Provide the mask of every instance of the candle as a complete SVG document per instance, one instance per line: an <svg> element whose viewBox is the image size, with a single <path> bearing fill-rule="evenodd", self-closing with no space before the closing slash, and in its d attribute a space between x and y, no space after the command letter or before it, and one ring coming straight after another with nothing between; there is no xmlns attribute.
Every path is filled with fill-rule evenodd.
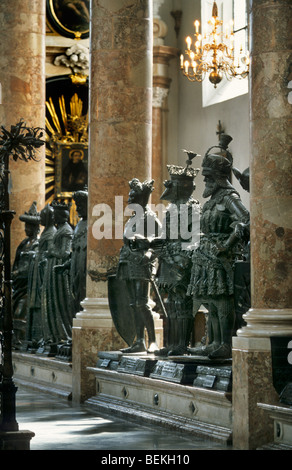
<svg viewBox="0 0 292 470"><path fill-rule="evenodd" d="M200 32L199 31L199 27L200 23L197 19L194 23L196 29L196 33Z"/></svg>
<svg viewBox="0 0 292 470"><path fill-rule="evenodd" d="M189 36L186 38L187 48L190 49L192 41L190 36Z"/></svg>
<svg viewBox="0 0 292 470"><path fill-rule="evenodd" d="M183 68L184 58L183 54L181 54L180 58L180 62L181 68Z"/></svg>
<svg viewBox="0 0 292 470"><path fill-rule="evenodd" d="M188 73L189 63L188 61L185 61L185 73L187 74Z"/></svg>

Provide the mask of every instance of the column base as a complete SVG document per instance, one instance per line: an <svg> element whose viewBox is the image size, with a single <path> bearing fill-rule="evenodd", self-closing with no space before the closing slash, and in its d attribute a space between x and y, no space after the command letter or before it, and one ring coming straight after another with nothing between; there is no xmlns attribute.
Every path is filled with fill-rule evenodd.
<svg viewBox="0 0 292 470"><path fill-rule="evenodd" d="M87 298L81 304L84 310L79 312L73 320L72 337L72 398L73 402L80 403L95 393L95 381L94 377L87 368L96 366L99 351L114 351L122 349L128 346L121 337L115 327L112 318L107 298ZM154 313L155 328L158 341L158 346L162 348L163 340L163 326L158 314Z"/></svg>
<svg viewBox="0 0 292 470"><path fill-rule="evenodd" d="M232 360L233 366L232 370L233 376L233 395L232 399L233 407L233 448L241 450L253 450L269 442L273 439L273 424L270 419L258 405L260 403L275 403L279 399L273 385L271 347L270 338L248 337L233 337L233 343Z"/></svg>
<svg viewBox="0 0 292 470"><path fill-rule="evenodd" d="M87 368L96 366L99 351L109 351L119 349L127 346L118 333L113 323L107 298L86 298L82 303L83 311L79 312L73 320L72 337L72 401L76 403L82 402L95 393L95 380L93 375L88 372Z"/></svg>
<svg viewBox="0 0 292 470"><path fill-rule="evenodd" d="M292 309L267 309L251 308L247 313L243 315L243 319L246 321L247 325L237 331L237 336L242 337L260 337L283 336L292 336Z"/></svg>
<svg viewBox="0 0 292 470"><path fill-rule="evenodd" d="M6 432L0 431L0 450L30 450L30 443L31 439L35 436L35 433L26 430L20 431L14 431Z"/></svg>

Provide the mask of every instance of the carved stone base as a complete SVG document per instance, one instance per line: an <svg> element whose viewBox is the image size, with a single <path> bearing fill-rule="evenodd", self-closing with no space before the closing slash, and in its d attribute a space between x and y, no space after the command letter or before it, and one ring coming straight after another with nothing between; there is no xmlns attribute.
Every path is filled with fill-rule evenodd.
<svg viewBox="0 0 292 470"><path fill-rule="evenodd" d="M32 431L23 430L25 431L2 432L0 430L0 450L30 450L30 441L35 435Z"/></svg>
<svg viewBox="0 0 292 470"><path fill-rule="evenodd" d="M153 423L208 439L229 444L231 440L232 432L232 413L231 394L227 392L203 389L198 387L184 385L164 380L111 370L94 367L89 367L90 372L95 376L96 390L95 395L87 399L85 403L93 409L122 416L140 422Z"/></svg>
<svg viewBox="0 0 292 470"><path fill-rule="evenodd" d="M13 355L13 360L14 376L15 382L31 388L69 398L71 397L72 389L72 367L71 363L57 360L56 358L42 357L33 354L14 352Z"/></svg>
<svg viewBox="0 0 292 470"><path fill-rule="evenodd" d="M274 422L274 442L269 443L261 447L261 449L268 450L292 450L292 408L286 405L276 404L271 405L269 404L259 403L258 406L266 412Z"/></svg>

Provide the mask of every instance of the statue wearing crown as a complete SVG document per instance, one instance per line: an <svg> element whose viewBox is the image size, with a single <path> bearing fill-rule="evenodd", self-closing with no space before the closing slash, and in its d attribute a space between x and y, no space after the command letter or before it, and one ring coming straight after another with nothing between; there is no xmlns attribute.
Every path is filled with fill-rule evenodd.
<svg viewBox="0 0 292 470"><path fill-rule="evenodd" d="M153 186L154 180L148 180L141 183L139 179L135 178L129 182L130 189L128 201L128 207L134 211L125 225L123 239L124 243L121 249L117 272L113 279L109 279L109 301L112 317L118 332L130 346L121 351L127 353L147 352L151 353L158 349L156 342L153 313L150 304L150 285L154 275L156 255L150 244L158 237L161 225L155 213L151 211L148 202ZM145 341L145 329L148 337L148 347Z"/></svg>
<svg viewBox="0 0 292 470"><path fill-rule="evenodd" d="M234 302L234 264L240 245L244 242L246 228L249 222L249 212L244 206L238 193L230 182L233 158L227 147L232 138L226 135L222 135L218 146L212 147L206 152L202 164L202 173L205 183L204 198L211 198L203 205L201 217L201 234L199 247L193 252L192 263L192 272L188 292L196 302L200 302L208 309L208 345L188 350L195 355L206 355L210 358L231 358L231 344L235 317Z"/></svg>
<svg viewBox="0 0 292 470"><path fill-rule="evenodd" d="M181 355L186 354L194 324L192 299L186 295L191 273L191 253L198 238L199 232L200 203L192 197L195 186L194 180L199 170L191 167L192 159L196 154L189 153L189 159L186 167L171 165L166 165L171 179L164 182L165 190L159 199L169 201L164 219L162 237L165 241L159 253L158 260L157 284L163 298L167 316L165 327L164 347L158 351L155 355Z"/></svg>

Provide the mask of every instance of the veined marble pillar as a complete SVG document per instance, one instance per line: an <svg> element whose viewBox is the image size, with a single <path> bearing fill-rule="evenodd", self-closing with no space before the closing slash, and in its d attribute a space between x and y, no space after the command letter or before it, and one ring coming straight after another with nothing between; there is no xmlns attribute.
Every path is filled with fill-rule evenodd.
<svg viewBox="0 0 292 470"><path fill-rule="evenodd" d="M154 204L161 204L160 197L165 188L164 187L163 182L167 176L166 167L167 158L166 133L166 122L167 100L170 88L171 80L168 76L168 66L171 59L177 57L177 49L167 46L162 45L158 46L154 46L153 57L153 110L152 133L152 176L155 181L155 191L153 192L151 202Z"/></svg>
<svg viewBox="0 0 292 470"><path fill-rule="evenodd" d="M272 366L270 336L287 337L292 337L292 292L291 287L292 265L292 204L291 105L288 100L291 60L291 22L292 6L290 0L278 2L264 1L250 1L251 54L250 95L251 140L251 155L250 162L251 184L250 202L251 210L251 283L252 307L244 317L247 325L238 331L233 343L233 368L234 446L243 449L253 449L273 438L272 423L257 405L258 402L271 403L278 399L272 380Z"/></svg>
<svg viewBox="0 0 292 470"><path fill-rule="evenodd" d="M0 60L1 64L0 73L1 94L0 107L0 122L7 130L22 119L26 122L27 126L45 128L45 0L2 0L0 4ZM17 211L12 223L11 240L11 256L14 260L15 251L18 245L25 237L24 226L23 222L19 221L19 216L29 209L33 201L37 201L40 211L45 205L45 150L43 146L38 153L38 162L10 161L11 178L12 184L10 199L11 209Z"/></svg>
<svg viewBox="0 0 292 470"><path fill-rule="evenodd" d="M167 33L167 26L164 21L160 18L159 9L165 0L153 0L153 35L154 39L153 54L153 88L152 133L152 177L155 181L155 190L151 197L152 204L161 204L160 197L164 189L163 181L168 177L166 169L167 153L166 131L167 125L166 115L167 109L167 99L171 83L168 70L169 64L172 59L178 56L178 49L164 45L164 39Z"/></svg>
<svg viewBox="0 0 292 470"><path fill-rule="evenodd" d="M123 232L123 210L127 203L129 188L128 182L135 177L141 180L151 178L151 162L152 94L152 47L153 43L152 8L152 0L93 0L91 15L90 50L91 62L90 66L89 169L89 188L87 266L88 270L87 285L87 297L83 303L84 310L76 315L73 324L73 401L82 401L94 393L94 379L86 372L86 367L96 365L98 350L114 350L124 345L112 322L107 296L107 274L113 270L118 262ZM104 237L98 237L97 225L101 215L101 205L110 210L108 222L112 222L112 230L108 230Z"/></svg>

